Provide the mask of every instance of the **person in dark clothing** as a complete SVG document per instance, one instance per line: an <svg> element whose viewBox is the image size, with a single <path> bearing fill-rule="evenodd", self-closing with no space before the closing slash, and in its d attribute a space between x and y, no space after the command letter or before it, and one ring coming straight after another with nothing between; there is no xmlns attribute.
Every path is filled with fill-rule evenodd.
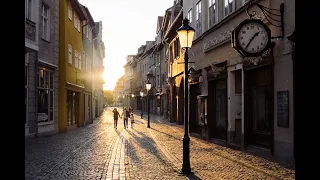
<svg viewBox="0 0 320 180"><path fill-rule="evenodd" d="M114 120L114 128L117 128L117 125L118 117L120 117L120 113L118 112L116 108L113 108L115 109L111 112L113 112Z"/></svg>

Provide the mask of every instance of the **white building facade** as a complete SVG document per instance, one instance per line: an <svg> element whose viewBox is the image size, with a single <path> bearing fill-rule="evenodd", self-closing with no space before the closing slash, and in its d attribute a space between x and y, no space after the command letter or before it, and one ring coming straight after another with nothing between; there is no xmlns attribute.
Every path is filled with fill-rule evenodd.
<svg viewBox="0 0 320 180"><path fill-rule="evenodd" d="M104 82L102 74L103 74L104 69L103 60L105 57L105 48L104 43L102 40L102 21L98 21L100 22L95 22L95 25L93 33L93 37L94 41L93 46L93 63L92 72L93 76L92 85L92 104L93 116L94 118L99 117L103 110L104 100L103 86Z"/></svg>

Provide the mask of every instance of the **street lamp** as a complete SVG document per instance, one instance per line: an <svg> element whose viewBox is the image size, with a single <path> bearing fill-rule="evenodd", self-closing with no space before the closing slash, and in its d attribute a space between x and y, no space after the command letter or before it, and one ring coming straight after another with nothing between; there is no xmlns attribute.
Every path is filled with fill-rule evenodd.
<svg viewBox="0 0 320 180"><path fill-rule="evenodd" d="M142 109L143 104L142 99L143 101L143 91L140 92L141 100L141 119L143 119L143 107Z"/></svg>
<svg viewBox="0 0 320 180"><path fill-rule="evenodd" d="M149 77L148 80L146 84L147 94L147 98L148 108L147 106L148 112L148 123L147 128L150 128L150 95L149 91L151 88L151 84L149 80Z"/></svg>
<svg viewBox="0 0 320 180"><path fill-rule="evenodd" d="M134 105L133 101L133 98L136 96L132 93L131 96L132 98L130 102L131 106L132 109Z"/></svg>
<svg viewBox="0 0 320 180"><path fill-rule="evenodd" d="M185 49L184 58L184 110L184 122L185 130L183 140L183 156L182 173L191 173L190 162L190 143L189 132L188 111L188 60L188 49L191 48L194 36L194 34L195 30L191 27L189 25L189 21L186 17L182 22L183 24L177 31L179 37L180 43L180 47L184 49Z"/></svg>

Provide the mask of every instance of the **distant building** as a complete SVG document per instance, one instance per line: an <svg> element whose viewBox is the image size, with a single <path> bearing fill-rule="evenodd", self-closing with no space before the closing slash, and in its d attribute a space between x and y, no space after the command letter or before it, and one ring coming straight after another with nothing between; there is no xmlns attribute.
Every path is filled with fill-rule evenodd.
<svg viewBox="0 0 320 180"><path fill-rule="evenodd" d="M103 78L103 74L104 68L103 61L105 57L105 48L104 43L102 40L102 31L103 27L102 25L102 21L98 21L100 22L95 22L95 24L93 34L93 43L94 41L93 55L92 74L93 72L92 87L93 87L92 94L93 92L92 101L93 117L96 117L95 118L100 116L103 110L104 99L103 86L104 82Z"/></svg>

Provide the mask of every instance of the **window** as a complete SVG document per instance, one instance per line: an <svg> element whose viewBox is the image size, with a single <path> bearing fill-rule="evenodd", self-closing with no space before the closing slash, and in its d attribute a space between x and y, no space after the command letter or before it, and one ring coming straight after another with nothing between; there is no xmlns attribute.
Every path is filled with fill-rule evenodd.
<svg viewBox="0 0 320 180"><path fill-rule="evenodd" d="M26 0L25 3L25 9L26 7L25 11L25 15L28 20L32 20L32 8L33 10L32 4L32 0Z"/></svg>
<svg viewBox="0 0 320 180"><path fill-rule="evenodd" d="M216 0L209 0L209 27L212 27L215 23L216 25L217 20L216 22L217 15L215 14L217 14L216 5Z"/></svg>
<svg viewBox="0 0 320 180"><path fill-rule="evenodd" d="M201 1L199 1L196 5L196 34L195 32L196 36L196 37L200 36L202 32L202 27L201 22L202 16L201 5Z"/></svg>
<svg viewBox="0 0 320 180"><path fill-rule="evenodd" d="M78 31L79 33L80 31L80 21L76 14L74 14L74 26Z"/></svg>
<svg viewBox="0 0 320 180"><path fill-rule="evenodd" d="M68 16L69 20L73 21L72 20L72 8L70 4L68 4Z"/></svg>
<svg viewBox="0 0 320 180"><path fill-rule="evenodd" d="M50 13L49 8L45 5L43 3L42 8L42 38L45 40L49 41L50 39L50 28L49 17Z"/></svg>
<svg viewBox="0 0 320 180"><path fill-rule="evenodd" d="M75 67L78 68L78 53L75 49Z"/></svg>
<svg viewBox="0 0 320 180"><path fill-rule="evenodd" d="M174 59L177 60L180 56L180 47L179 38L176 38L174 42Z"/></svg>
<svg viewBox="0 0 320 180"><path fill-rule="evenodd" d="M53 115L54 110L53 105L54 107L54 71L43 68L38 69L38 78L39 82L38 91L38 121L39 123L44 122L49 122L54 120L54 113Z"/></svg>
<svg viewBox="0 0 320 180"><path fill-rule="evenodd" d="M79 19L77 19L77 28L78 32L82 31L80 30L81 24Z"/></svg>
<svg viewBox="0 0 320 180"><path fill-rule="evenodd" d="M79 56L78 61L79 61L78 64L79 62L78 67L80 71L82 67L81 54L79 52Z"/></svg>
<svg viewBox="0 0 320 180"><path fill-rule="evenodd" d="M77 30L77 16L78 15L74 14L74 26Z"/></svg>
<svg viewBox="0 0 320 180"><path fill-rule="evenodd" d="M68 45L68 63L71 64L72 64L72 47L69 43Z"/></svg>
<svg viewBox="0 0 320 180"><path fill-rule="evenodd" d="M234 0L224 0L224 16L227 16L233 12L233 4Z"/></svg>
<svg viewBox="0 0 320 180"><path fill-rule="evenodd" d="M25 124L27 124L28 110L28 66L25 66L25 116L26 114L25 119Z"/></svg>
<svg viewBox="0 0 320 180"><path fill-rule="evenodd" d="M190 26L192 26L192 8L188 11L188 15L187 16L189 20Z"/></svg>

